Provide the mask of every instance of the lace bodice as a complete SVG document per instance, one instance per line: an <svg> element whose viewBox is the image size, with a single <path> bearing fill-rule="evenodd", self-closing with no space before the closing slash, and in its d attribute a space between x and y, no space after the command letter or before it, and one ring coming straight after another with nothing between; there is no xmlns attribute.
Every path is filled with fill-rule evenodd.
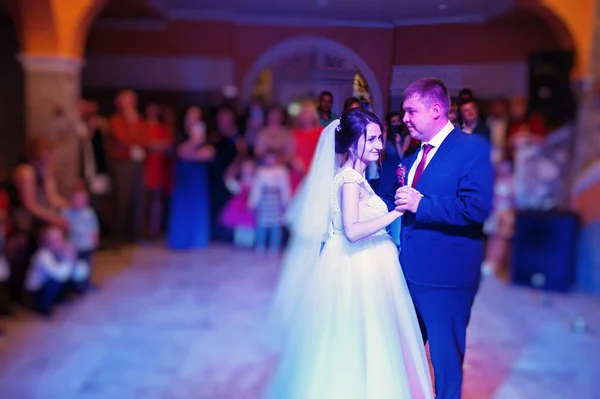
<svg viewBox="0 0 600 399"><path fill-rule="evenodd" d="M342 186L347 183L357 183L363 185L371 196L359 202L359 222L371 220L384 215L388 212L387 207L383 200L377 196L366 180L362 175L352 168L346 167L337 173L333 181L331 195L331 212L332 217L331 234L338 235L344 235L341 205L341 196ZM374 234L375 235L387 234L385 228Z"/></svg>

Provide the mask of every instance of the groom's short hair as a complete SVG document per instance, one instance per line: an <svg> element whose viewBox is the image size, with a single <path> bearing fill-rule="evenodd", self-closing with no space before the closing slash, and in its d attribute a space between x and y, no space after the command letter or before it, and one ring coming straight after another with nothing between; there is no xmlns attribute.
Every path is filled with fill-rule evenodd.
<svg viewBox="0 0 600 399"><path fill-rule="evenodd" d="M440 104L445 114L448 113L450 106L450 97L446 85L440 80L436 78L421 78L410 85L406 88L403 94L404 99L415 97L419 97L430 106L434 103Z"/></svg>

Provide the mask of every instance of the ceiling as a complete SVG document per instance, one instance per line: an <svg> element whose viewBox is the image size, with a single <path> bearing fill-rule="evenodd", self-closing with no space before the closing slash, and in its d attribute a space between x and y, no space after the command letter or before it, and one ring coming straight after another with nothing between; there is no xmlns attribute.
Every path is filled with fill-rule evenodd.
<svg viewBox="0 0 600 399"><path fill-rule="evenodd" d="M104 9L99 16L99 18L114 19L161 19L165 16L165 12L153 6L150 2L150 0L109 0L109 4Z"/></svg>
<svg viewBox="0 0 600 399"><path fill-rule="evenodd" d="M183 19L230 19L239 20L320 21L381 24L408 24L482 21L504 12L514 7L516 0L496 0L492 1L478 0L302 0L298 1L272 0L112 0L102 13L100 18Z"/></svg>

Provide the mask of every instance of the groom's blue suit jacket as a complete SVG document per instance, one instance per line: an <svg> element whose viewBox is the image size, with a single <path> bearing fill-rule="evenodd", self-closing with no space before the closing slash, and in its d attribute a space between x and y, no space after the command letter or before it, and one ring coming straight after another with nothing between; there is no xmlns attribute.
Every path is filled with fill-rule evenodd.
<svg viewBox="0 0 600 399"><path fill-rule="evenodd" d="M481 137L464 133L456 127L442 143L425 169L415 188L424 195L419 204L416 214L408 212L402 217L401 246L400 260L406 279L415 284L461 288L477 288L480 277L480 269L484 256L483 224L491 210L493 194L493 170L490 159L490 149L489 142ZM394 197L398 184L397 182L387 188L381 187L381 193L390 210L394 208ZM407 153L402 162L409 171L417 157L420 147L416 146Z"/></svg>

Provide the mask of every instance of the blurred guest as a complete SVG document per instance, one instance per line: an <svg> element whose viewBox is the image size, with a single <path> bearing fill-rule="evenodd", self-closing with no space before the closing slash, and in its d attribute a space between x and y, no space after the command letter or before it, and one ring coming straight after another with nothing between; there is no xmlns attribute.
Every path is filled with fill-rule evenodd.
<svg viewBox="0 0 600 399"><path fill-rule="evenodd" d="M492 147L492 161L495 165L499 163L506 157L507 138L509 119L508 105L506 100L502 99L494 99L490 106L490 115L487 120L487 124L490 130L490 136Z"/></svg>
<svg viewBox="0 0 600 399"><path fill-rule="evenodd" d="M244 158L232 164L225 175L225 183L232 196L226 205L220 217L220 221L223 226L233 230L234 234L234 244L239 247L252 247L254 243L255 231L255 220L253 212L249 209L249 196L255 180L255 172L256 166L254 160L248 157Z"/></svg>
<svg viewBox="0 0 600 399"><path fill-rule="evenodd" d="M362 108L362 106L361 102L358 98L354 97L349 97L344 101L343 108L344 111L354 108Z"/></svg>
<svg viewBox="0 0 600 399"><path fill-rule="evenodd" d="M98 114L98 103L81 98L78 103L79 113L79 119L77 125L77 131L80 144L81 165L80 178L84 179L88 186L92 192L99 191L102 195L107 191L110 185L109 179L107 175L107 163L105 145L105 135L110 128L106 119Z"/></svg>
<svg viewBox="0 0 600 399"><path fill-rule="evenodd" d="M394 183L398 181L397 170L404 155L411 145L411 138L405 125L403 124L401 115L397 112L391 112L386 115L384 126L386 137L384 154L382 158L378 191L383 187L391 187ZM390 234L398 247L400 244L400 230L401 222L399 218L390 225Z"/></svg>
<svg viewBox="0 0 600 399"><path fill-rule="evenodd" d="M394 169L394 177L395 175L395 170L393 167L398 165L404 154L410 147L411 142L410 137L406 128L402 121L401 113L395 112L391 112L386 115L384 126L384 131L385 137L384 141L385 145L384 154L382 157L382 170L384 165L390 165L390 169Z"/></svg>
<svg viewBox="0 0 600 399"><path fill-rule="evenodd" d="M167 232L167 244L170 248L181 250L203 248L207 247L210 241L210 233L211 223L209 199L209 186L206 163L212 160L216 154L214 148L206 143L206 131L202 116L202 111L199 107L191 106L186 112L184 120L184 130L187 136L186 140L177 147L178 160L175 167L174 188L170 209Z"/></svg>
<svg viewBox="0 0 600 399"><path fill-rule="evenodd" d="M474 94L472 90L467 88L462 88L459 92L457 99L457 105L460 109L460 105L475 99L475 98ZM465 123L460 112L459 110L458 114L458 118L459 126L461 126Z"/></svg>
<svg viewBox="0 0 600 399"><path fill-rule="evenodd" d="M60 215L60 210L68 207L68 201L58 194L53 172L53 144L49 139L38 138L32 140L26 144L26 161L18 165L13 172L12 183L9 188L11 230L7 240L5 254L11 269L10 283L11 297L13 301L20 301L23 284L30 262L30 258L36 248L38 233L41 228L48 224L55 225L65 230L69 228L68 221Z"/></svg>
<svg viewBox="0 0 600 399"><path fill-rule="evenodd" d="M484 225L484 230L488 237L486 253L486 257L482 267L483 274L490 274L497 273L507 261L509 244L514 232L515 210L515 197L516 193L514 177L511 163L505 160L497 164L492 213Z"/></svg>
<svg viewBox="0 0 600 399"><path fill-rule="evenodd" d="M259 135L265 124L265 108L262 102L259 98L254 97L251 101L246 114L245 132L244 136L250 149L254 149Z"/></svg>
<svg viewBox="0 0 600 399"><path fill-rule="evenodd" d="M461 126L459 114L458 109L458 107L456 103L452 102L449 109L448 114L448 118L451 123L456 127L460 127Z"/></svg>
<svg viewBox="0 0 600 399"><path fill-rule="evenodd" d="M79 115L77 123L77 134L79 139L80 159L80 178L86 182L90 195L91 205L99 216L102 235L107 235L110 230L109 216L112 212L110 200L110 195L112 188L112 183L109 174L105 141L110 129L108 120L98 114L98 103L84 99L80 99L78 103Z"/></svg>
<svg viewBox="0 0 600 399"><path fill-rule="evenodd" d="M171 150L173 143L173 137L172 133L163 123L161 119L161 109L159 105L155 103L149 103L146 108L146 122L147 136L146 141L147 155L145 161L146 218L145 216L147 238L151 240L157 239L160 234L161 226L164 215L164 207L165 193L167 189L167 176L169 171L167 168L167 153Z"/></svg>
<svg viewBox="0 0 600 399"><path fill-rule="evenodd" d="M177 159L176 149L174 145L170 150L165 153L166 159L165 176L166 180L165 187L165 208L170 209L169 205L173 190L173 181L175 164ZM165 127L173 139L173 142L177 141L179 142L184 139L184 134L178 126L177 121L177 116L175 110L170 106L162 106L162 120ZM163 227L165 227L168 216L163 219Z"/></svg>
<svg viewBox="0 0 600 399"><path fill-rule="evenodd" d="M233 237L233 230L223 227L219 222L219 216L222 212L225 205L229 200L231 195L224 182L224 177L225 173L237 157L247 153L247 146L238 128L236 115L232 108L228 107L222 107L217 111L216 118L216 131L211 134L209 138L209 144L213 146L215 150L214 158L210 165L210 181L212 238L219 241L231 241Z"/></svg>
<svg viewBox="0 0 600 399"><path fill-rule="evenodd" d="M202 108L198 106L190 106L187 110L184 117L183 126L185 134L188 139L192 138L200 143L206 143L207 137L207 128L206 123L204 120L204 113Z"/></svg>
<svg viewBox="0 0 600 399"><path fill-rule="evenodd" d="M168 105L163 105L161 110L162 114L162 120L165 127L173 139L173 144L169 151L165 152L165 171L164 173L165 179L164 200L163 200L165 212L162 220L161 227L162 231L167 232L170 215L171 203L174 187L175 166L178 158L176 149L177 147L176 143L181 143L185 138L185 133L178 124L177 114L174 108Z"/></svg>
<svg viewBox="0 0 600 399"><path fill-rule="evenodd" d="M472 90L467 88L464 88L459 91L457 102L458 106L471 101L475 99L475 98L474 94Z"/></svg>
<svg viewBox="0 0 600 399"><path fill-rule="evenodd" d="M273 106L267 109L266 118L266 123L257 136L254 151L255 156L261 157L268 152L275 152L278 156L281 162L286 163L291 162L294 156L295 148L294 140L292 134L285 124L286 122L286 111L282 108L277 106Z"/></svg>
<svg viewBox="0 0 600 399"><path fill-rule="evenodd" d="M250 208L254 210L256 218L256 250L263 253L267 247L267 236L269 241L268 247L271 254L276 254L281 248L283 233L283 216L291 197L290 180L288 171L278 160L277 154L272 152L267 152L262 158L256 172L256 176L253 182L248 203Z"/></svg>
<svg viewBox="0 0 600 399"><path fill-rule="evenodd" d="M175 137L175 133L178 131L177 124L177 117L176 112L173 107L167 105L161 106L161 119L166 129Z"/></svg>
<svg viewBox="0 0 600 399"><path fill-rule="evenodd" d="M144 211L144 160L146 156L147 132L145 121L138 111L137 93L127 90L119 93L116 98L115 103L117 111L110 119L112 137L112 163L115 186L116 208L116 225L114 231L119 244L136 242L140 235L142 227Z"/></svg>
<svg viewBox="0 0 600 399"><path fill-rule="evenodd" d="M543 119L539 114L534 113L530 114L528 111L528 99L523 96L517 96L510 99L509 107L510 113L510 119L508 127L508 158L514 161L516 149L520 142L539 142L543 141L547 133Z"/></svg>
<svg viewBox="0 0 600 399"><path fill-rule="evenodd" d="M478 107L474 98L471 98L461 103L459 108L462 118L463 123L462 126L462 130L467 133L478 135L489 140L490 138L490 132L488 127L480 116Z"/></svg>
<svg viewBox="0 0 600 399"><path fill-rule="evenodd" d="M296 118L295 125L292 129L292 133L295 143L296 152L292 168L292 186L293 192L297 188L302 178L308 170L312 160L322 129L319 123L319 118L316 107L310 102L302 102L299 113Z"/></svg>
<svg viewBox="0 0 600 399"><path fill-rule="evenodd" d="M340 117L332 112L333 102L333 94L328 91L323 91L319 96L319 104L318 111L319 123L321 127L325 127L334 120Z"/></svg>
<svg viewBox="0 0 600 399"><path fill-rule="evenodd" d="M89 277L89 269L85 263L77 261L75 250L65 238L62 230L55 226L48 226L40 231L40 246L32 257L31 266L28 271L24 287L29 295L29 305L37 312L44 316L50 316L53 308L60 296L65 294L71 286L76 287Z"/></svg>

